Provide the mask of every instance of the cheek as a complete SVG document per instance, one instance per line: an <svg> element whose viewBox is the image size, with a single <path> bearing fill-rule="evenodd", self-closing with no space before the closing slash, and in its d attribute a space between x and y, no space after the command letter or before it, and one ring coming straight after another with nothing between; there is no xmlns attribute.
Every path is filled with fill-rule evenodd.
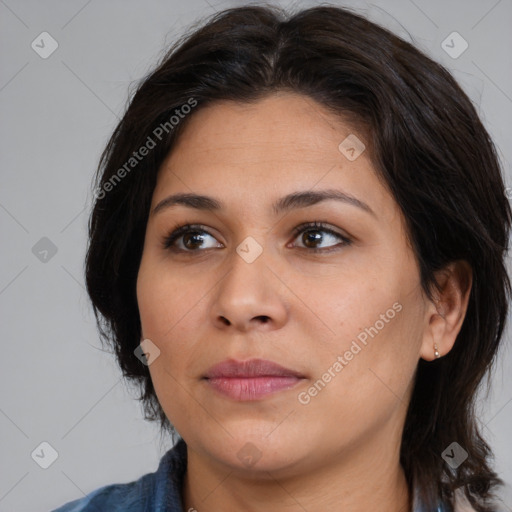
<svg viewBox="0 0 512 512"><path fill-rule="evenodd" d="M173 388L179 385L175 379L186 385L196 371L197 361L200 360L201 348L199 341L203 338L202 331L205 325L207 298L203 287L190 285L179 272L168 272L163 264L154 259L142 261L137 282L137 296L143 336L151 340L160 350L160 357L150 368L151 377L157 385L164 381L166 387Z"/></svg>
<svg viewBox="0 0 512 512"><path fill-rule="evenodd" d="M309 401L321 410L329 410L334 424L345 419L349 412L351 420L362 425L387 415L402 403L413 378L417 363L421 341L422 321L421 294L411 293L411 289L420 289L413 282L414 273L412 269L410 283L399 279L399 272L392 272L388 268L388 272L365 273L363 280L356 277L322 291L323 300L327 307L323 312L326 321L334 332L313 346L310 355L314 369L311 385L301 403Z"/></svg>
<svg viewBox="0 0 512 512"><path fill-rule="evenodd" d="M156 360L149 366L149 370L154 389L159 403L170 422L179 432L188 431L191 425L197 418L197 410L191 403L191 394L185 390L182 377L168 364L168 354L162 353L160 358Z"/></svg>
<svg viewBox="0 0 512 512"><path fill-rule="evenodd" d="M167 339L174 336L173 332L200 303L204 293L200 287L189 285L181 279L179 273L166 272L165 265L157 262L151 264L147 258L147 263L143 260L141 264L137 281L137 300L144 336L165 343Z"/></svg>
<svg viewBox="0 0 512 512"><path fill-rule="evenodd" d="M407 342L401 336L400 320L396 317L377 333L370 328L367 338L357 335L364 331L359 331L340 340L337 346L333 346L328 358L322 358L309 386L301 396L297 397L303 416L311 419L321 417L323 422L322 431L345 442L366 436L368 432L381 429L383 425L391 421L398 414L405 413L407 406L407 393L412 381L417 361L412 355L410 350L400 350L397 346ZM366 340L364 344L360 339Z"/></svg>

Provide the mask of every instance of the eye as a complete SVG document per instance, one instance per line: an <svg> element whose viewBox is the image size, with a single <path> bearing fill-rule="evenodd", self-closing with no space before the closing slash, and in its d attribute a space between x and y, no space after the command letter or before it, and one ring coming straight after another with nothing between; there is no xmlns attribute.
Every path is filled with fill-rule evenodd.
<svg viewBox="0 0 512 512"><path fill-rule="evenodd" d="M314 253L324 253L337 250L337 246L343 246L350 245L352 242L349 238L326 227L323 222L314 222L300 225L294 229L294 237L296 238L301 234L305 247L299 247ZM224 246L218 242L209 243L209 247L203 243L209 239L216 240L202 225L188 225L176 226L169 235L165 236L162 242L163 248L175 252L201 252L197 249L208 249ZM327 234L328 238L341 240L341 244L337 244L329 249L312 247L311 244L315 245L324 242L325 237L321 233Z"/></svg>
<svg viewBox="0 0 512 512"><path fill-rule="evenodd" d="M220 246L214 244L209 247L202 245L206 239L210 236L214 241L214 237L205 230L203 226L187 224L177 228L164 238L163 243L163 248L176 252L197 252L197 247L212 248ZM181 243L181 247L176 246L176 242L179 238Z"/></svg>
<svg viewBox="0 0 512 512"><path fill-rule="evenodd" d="M337 250L339 245L344 246L349 245L353 242L348 238L327 227L323 222L316 222L303 224L294 229L294 234L296 237L302 234L301 238L307 249L314 253L323 253L330 252L334 250ZM343 242L334 246L331 245L329 249L313 247L309 244L316 244L324 242L325 238L337 239ZM323 236L321 233L327 233L328 237Z"/></svg>

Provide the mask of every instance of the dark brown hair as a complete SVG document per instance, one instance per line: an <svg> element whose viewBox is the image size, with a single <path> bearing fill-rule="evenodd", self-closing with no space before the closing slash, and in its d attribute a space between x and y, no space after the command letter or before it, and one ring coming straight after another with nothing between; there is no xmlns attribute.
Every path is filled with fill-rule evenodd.
<svg viewBox="0 0 512 512"><path fill-rule="evenodd" d="M430 299L436 285L433 272L456 260L467 260L473 269L473 282L466 317L453 349L443 358L429 363L420 359L403 434L400 460L410 484L414 481L428 510L434 510L440 498L453 508L455 490L461 488L478 512L493 510L486 503L496 485L501 482L490 466L491 450L481 435L475 417L475 397L481 381L494 362L504 328L511 285L503 262L508 245L511 214L495 149L470 100L447 71L404 40L351 11L333 6L318 6L289 15L275 6L250 6L221 11L177 41L151 73L141 82L103 153L96 178L95 202L89 224L89 244L86 262L86 281L101 337L113 347L124 376L140 387L146 420L160 420L161 432L174 432L157 399L148 370L133 353L141 341L141 327L136 295L136 283L151 200L159 167L195 111L220 99L244 103L253 102L277 91L289 91L305 95L345 119L365 127L376 171L394 196L406 219L409 238L421 270L421 284ZM441 458L442 452L455 440L469 453L467 460L454 471ZM154 144L143 158L133 154L151 140Z"/></svg>

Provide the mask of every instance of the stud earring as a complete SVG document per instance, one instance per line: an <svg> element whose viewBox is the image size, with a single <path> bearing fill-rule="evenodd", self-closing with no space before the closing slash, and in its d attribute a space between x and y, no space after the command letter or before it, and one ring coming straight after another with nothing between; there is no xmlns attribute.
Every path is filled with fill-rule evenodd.
<svg viewBox="0 0 512 512"><path fill-rule="evenodd" d="M435 358L440 358L441 356L436 343L434 343L434 352Z"/></svg>

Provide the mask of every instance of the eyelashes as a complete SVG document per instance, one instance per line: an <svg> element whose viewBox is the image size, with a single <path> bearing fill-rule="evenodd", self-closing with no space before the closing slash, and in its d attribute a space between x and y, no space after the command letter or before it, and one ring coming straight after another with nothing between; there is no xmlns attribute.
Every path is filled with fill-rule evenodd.
<svg viewBox="0 0 512 512"><path fill-rule="evenodd" d="M176 242L178 241L187 243L200 244L204 242L206 237L214 238L205 226L189 224L181 225L178 224L170 233L163 238L162 245L164 249L172 252L190 254L206 252L204 250L222 246L219 241L217 246L204 248L181 248L177 247ZM314 253L327 253L338 250L351 244L352 240L346 236L330 228L323 222L314 221L297 226L293 231L294 240L300 235L304 233L327 233L329 237L336 238L342 242L327 248L307 247L298 247L299 249ZM320 237L316 236L306 243L324 242L324 236Z"/></svg>
<svg viewBox="0 0 512 512"><path fill-rule="evenodd" d="M207 230L204 226L200 225L195 225L187 224L182 226L178 225L168 236L164 237L163 244L164 249L169 250L173 252L200 252L196 250L179 249L175 247L175 242L181 237L185 235L192 234L197 239L202 240L202 234L206 234L209 236L214 237Z"/></svg>

